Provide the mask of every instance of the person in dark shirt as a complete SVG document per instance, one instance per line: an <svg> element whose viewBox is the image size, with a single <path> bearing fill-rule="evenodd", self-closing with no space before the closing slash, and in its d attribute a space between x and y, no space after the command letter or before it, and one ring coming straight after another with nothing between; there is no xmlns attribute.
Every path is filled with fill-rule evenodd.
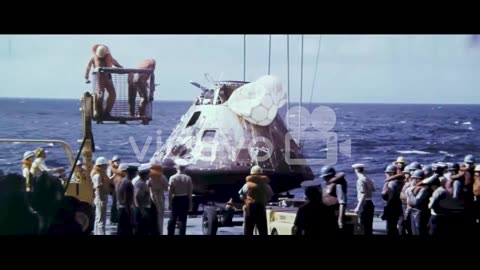
<svg viewBox="0 0 480 270"><path fill-rule="evenodd" d="M337 219L338 227L341 233L345 233L344 225L346 217L347 193L347 182L345 178L345 173L341 172L337 173L335 169L331 166L323 166L320 172L320 178L326 181L325 193L331 197L335 197L337 203L331 207L338 211Z"/></svg>
<svg viewBox="0 0 480 270"><path fill-rule="evenodd" d="M305 189L305 195L307 198L307 203L299 208L294 223L293 234L306 236L337 235L338 231L337 219L334 211L323 202L321 186L314 181L307 181L301 184Z"/></svg>
<svg viewBox="0 0 480 270"><path fill-rule="evenodd" d="M132 235L134 232L133 212L134 208L134 188L131 182L136 175L138 167L128 164L122 163L119 168L121 172L126 172L127 176L120 180L116 188L117 196L117 204L119 219L117 231L117 235Z"/></svg>
<svg viewBox="0 0 480 270"><path fill-rule="evenodd" d="M403 219L403 215L402 202L400 196L403 188L404 182L404 177L394 177L398 174L398 169L393 165L388 165L385 170L386 178L382 192L382 198L386 203L383 214L382 219L386 221L387 233L388 236L399 236L398 225Z"/></svg>
<svg viewBox="0 0 480 270"><path fill-rule="evenodd" d="M82 235L83 231L81 226L75 218L76 208L77 210L79 206L79 202L75 197L66 196L62 201L61 205L55 218L52 224L49 228L47 234L52 235Z"/></svg>
<svg viewBox="0 0 480 270"><path fill-rule="evenodd" d="M0 205L3 205L0 209L0 235L37 235L41 233L40 222L40 218L38 214L32 210L27 200L26 193L26 185L23 176L19 174L13 174L3 175L3 171L0 171Z"/></svg>

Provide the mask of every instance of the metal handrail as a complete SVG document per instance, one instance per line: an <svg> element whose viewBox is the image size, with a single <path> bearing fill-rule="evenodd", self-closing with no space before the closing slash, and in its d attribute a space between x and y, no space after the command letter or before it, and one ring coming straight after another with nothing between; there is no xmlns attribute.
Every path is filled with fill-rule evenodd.
<svg viewBox="0 0 480 270"><path fill-rule="evenodd" d="M70 166L73 166L74 162L74 161L71 149L67 143L61 140L56 140L36 139L4 139L0 138L0 143L12 143L16 142L25 143L46 143L61 144L64 148L67 154L67 156L69 160Z"/></svg>
<svg viewBox="0 0 480 270"><path fill-rule="evenodd" d="M123 68L118 68L102 67L98 67L100 68L96 68L93 72L94 74L99 72L102 73L102 72L120 74L140 73L144 73L153 74L154 70L155 69L143 69Z"/></svg>

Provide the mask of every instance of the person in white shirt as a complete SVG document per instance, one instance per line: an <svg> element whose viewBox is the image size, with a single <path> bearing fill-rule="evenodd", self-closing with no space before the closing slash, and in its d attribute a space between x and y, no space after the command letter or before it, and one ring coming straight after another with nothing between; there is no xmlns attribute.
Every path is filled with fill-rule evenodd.
<svg viewBox="0 0 480 270"><path fill-rule="evenodd" d="M91 174L95 197L94 202L96 208L95 219L95 229L94 231L95 235L105 235L106 213L107 202L108 196L110 190L109 179L106 173L107 168L109 163L107 159L103 157L98 157L95 162L95 166Z"/></svg>
<svg viewBox="0 0 480 270"><path fill-rule="evenodd" d="M163 169L161 165L153 162L151 167L150 174L150 179L147 183L149 188L153 206L152 209L152 216L156 216L156 221L152 223L156 224L157 230L153 230L155 234L163 235L163 231L165 206L165 194L168 190L168 181L163 173Z"/></svg>
<svg viewBox="0 0 480 270"><path fill-rule="evenodd" d="M358 202L354 212L358 214L359 220L363 228L365 235L373 235L373 225L374 209L374 205L372 201L373 195L376 189L375 184L373 180L366 176L365 171L365 164L355 164L351 167L353 167L358 178L356 185L357 189L357 196Z"/></svg>
<svg viewBox="0 0 480 270"><path fill-rule="evenodd" d="M177 166L177 173L169 178L169 210L171 210L171 214L170 219L168 223L168 235L174 235L177 222L178 220L181 224L180 229L180 235L185 235L186 231L188 212L192 210L193 206L193 183L191 177L186 174L185 170L188 163L185 159L178 159L174 161Z"/></svg>
<svg viewBox="0 0 480 270"><path fill-rule="evenodd" d="M34 160L35 156L34 152L30 151L28 151L24 153L24 154L22 162L22 173L26 181L26 190L27 192L32 191L33 184L31 183L32 179L30 172L31 167Z"/></svg>
<svg viewBox="0 0 480 270"><path fill-rule="evenodd" d="M50 169L46 166L45 162L46 156L45 150L42 148L38 148L34 151L36 158L32 164L30 171L33 176L38 177L44 172L55 173L55 172L59 173L63 173L64 169L60 168L56 168Z"/></svg>

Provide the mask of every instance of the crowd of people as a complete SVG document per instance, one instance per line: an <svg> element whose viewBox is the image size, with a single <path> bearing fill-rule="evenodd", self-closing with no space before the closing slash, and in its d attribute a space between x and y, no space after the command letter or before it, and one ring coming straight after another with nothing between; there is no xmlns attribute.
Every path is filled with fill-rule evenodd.
<svg viewBox="0 0 480 270"><path fill-rule="evenodd" d="M379 210L383 207L381 218L385 221L387 235L395 236L402 235L437 236L468 233L478 229L480 215L480 165L475 165L475 158L468 154L461 163L438 163L422 165L418 162L407 163L402 156L384 168L385 176L381 190L381 196L385 202L382 206L373 204L373 195L379 191L375 183L368 175L368 167L363 164L355 164L351 166L357 177L356 185L357 201L354 211L365 235L372 235L375 207ZM96 158L92 172L87 172L81 161L78 162L72 177L78 180L86 179L88 173L92 181L94 192L95 218L94 235L105 235L108 196L111 196L110 223L117 224L117 235L162 235L164 230L165 194L168 193L168 208L171 212L167 230L168 235L174 235L178 223L180 234L186 234L187 217L193 206L193 181L184 171L188 163L182 159L176 159L177 173L167 179L160 164L152 163L143 164L131 163L123 163L118 156L114 156L110 161L103 157ZM345 226L347 207L347 182L344 172L337 172L333 166L323 166L318 179L301 183L306 195L306 203L298 209L294 225L293 233L299 235L332 234L345 232ZM267 235L267 225L266 208L274 195L268 178L259 166L253 166L243 186L237 194L244 203L244 235L253 235L256 226L259 235ZM25 152L22 163L22 170L27 191L33 191L33 180L44 172L63 174L64 170L60 168L48 168L45 163L46 155L44 148L39 148L34 151Z"/></svg>
<svg viewBox="0 0 480 270"><path fill-rule="evenodd" d="M418 162L407 163L403 157L399 157L396 161L386 167L381 196L385 202L381 218L385 221L387 235L391 236L408 235L425 236L429 235L438 236L445 236L469 234L478 231L480 215L480 165L475 166L475 159L472 155L468 155L463 159L463 164L453 163L436 163L429 165L422 165ZM320 181L309 181L303 184L309 202L299 209L295 223L298 234L314 234L317 229L328 227L330 232L342 232L346 215L346 181L343 173L337 173L333 167L327 165L321 169L321 177L326 183L326 188L322 190ZM357 195L357 204L354 210L365 235L373 235L373 228L374 210L373 195L377 189L373 180L367 176L366 166L362 164L352 165L357 177L356 187ZM325 206L334 206L332 211L327 211ZM337 218L336 226L332 223L333 217ZM335 211L335 215L330 214Z"/></svg>
<svg viewBox="0 0 480 270"><path fill-rule="evenodd" d="M150 164L122 163L119 157L115 155L110 162L104 156L96 159L94 168L91 173L91 177L95 194L94 202L96 210L94 235L105 235L106 211L108 196L112 196L111 223L117 224L117 235L162 235L164 231L165 198L164 194L168 191L169 202L168 207L171 213L167 231L170 236L174 234L178 222L180 227L180 234L186 234L187 213L192 209L193 182L191 178L183 172L187 162L180 159L176 161L177 173L171 176L169 180L164 176L162 168L159 164Z"/></svg>

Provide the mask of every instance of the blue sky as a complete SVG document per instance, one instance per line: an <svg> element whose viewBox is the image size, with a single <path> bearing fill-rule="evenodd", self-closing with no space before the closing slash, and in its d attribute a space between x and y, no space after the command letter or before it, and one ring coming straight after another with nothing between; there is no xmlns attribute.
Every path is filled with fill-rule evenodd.
<svg viewBox="0 0 480 270"><path fill-rule="evenodd" d="M79 98L84 91L91 90L91 86L84 84L83 74L91 53L91 46L98 43L108 44L113 55L124 67L133 67L144 58L153 58L157 59L156 80L158 84L156 100L192 100L200 91L189 84L189 80L205 83L204 74L209 73L214 79L243 80L243 35L2 35L0 39L0 70L2 78L0 97L65 98ZM322 35L319 64L313 97L313 102L432 103L479 103L480 93L476 88L480 83L480 48L468 48L466 35ZM268 35L247 35L247 80L254 80L268 72ZM304 59L303 102L309 102L312 87L319 35L305 35L304 40ZM287 89L286 35L273 35L272 41L271 74L279 77ZM290 35L290 84L291 100L298 101L300 89L300 35Z"/></svg>

